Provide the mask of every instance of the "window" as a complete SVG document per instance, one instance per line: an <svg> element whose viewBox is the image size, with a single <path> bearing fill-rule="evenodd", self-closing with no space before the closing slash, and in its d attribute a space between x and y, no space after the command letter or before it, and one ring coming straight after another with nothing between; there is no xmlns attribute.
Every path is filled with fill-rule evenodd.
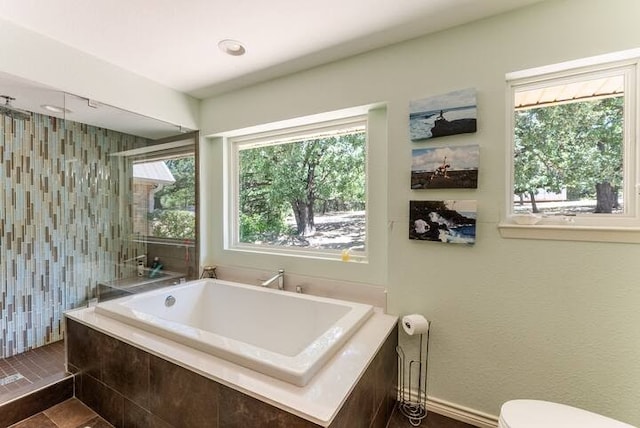
<svg viewBox="0 0 640 428"><path fill-rule="evenodd" d="M194 241L196 234L196 178L195 153L190 149L180 149L179 153L164 153L160 151L156 153L146 154L133 162L133 197L134 231L137 235L145 238L166 239L173 239L183 241Z"/></svg>
<svg viewBox="0 0 640 428"><path fill-rule="evenodd" d="M366 117L357 117L264 133L239 136L230 139L232 157L231 178L233 189L231 193L231 246L236 248L293 253L340 255L348 251L351 256L363 258L366 254L366 163L367 139Z"/></svg>
<svg viewBox="0 0 640 428"><path fill-rule="evenodd" d="M552 226L563 228L581 226L597 228L610 227L638 227L637 187L636 92L637 59L623 61L602 63L586 67L572 68L552 73L539 74L523 72L529 76L509 81L509 108L511 112L509 191L507 206L507 218L511 224L521 213L535 214L539 223L527 227Z"/></svg>
<svg viewBox="0 0 640 428"><path fill-rule="evenodd" d="M134 163L134 191L136 215L134 230L142 235L158 238L183 239L193 240L195 236L195 157L192 155L155 161Z"/></svg>

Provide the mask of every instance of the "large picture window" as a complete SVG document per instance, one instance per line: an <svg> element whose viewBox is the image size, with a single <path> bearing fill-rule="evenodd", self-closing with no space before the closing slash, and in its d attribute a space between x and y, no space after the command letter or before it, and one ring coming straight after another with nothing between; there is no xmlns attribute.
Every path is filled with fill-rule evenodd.
<svg viewBox="0 0 640 428"><path fill-rule="evenodd" d="M232 244L236 246L290 252L338 254L347 251L355 256L364 256L366 252L366 167L367 133L365 117L356 117L332 122L256 135L238 137L231 139L233 180Z"/></svg>

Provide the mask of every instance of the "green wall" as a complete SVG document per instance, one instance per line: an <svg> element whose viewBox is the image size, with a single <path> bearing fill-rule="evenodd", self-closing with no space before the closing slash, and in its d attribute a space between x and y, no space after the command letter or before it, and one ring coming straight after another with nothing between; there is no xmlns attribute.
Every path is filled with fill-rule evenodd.
<svg viewBox="0 0 640 428"><path fill-rule="evenodd" d="M203 141L203 201L204 261L270 269L284 265L291 272L382 284L388 288L389 311L397 315L420 311L433 321L429 375L429 396L495 416L502 402L516 398L534 398L569 403L640 426L640 285L637 280L640 245L626 244L501 239L497 226L504 205L506 144L505 73L640 46L640 34L637 30L640 2L633 0L549 0L527 8L379 50L205 100L201 107L201 135L218 135L231 130L360 105L386 104L386 126L380 126L372 143L372 176L381 177L374 187L370 210L380 217L373 231L382 261L366 266L234 253L223 250L222 166L223 148L219 137ZM480 144L480 173L478 190L410 191L409 182L412 144L407 131L409 101L473 86L478 90L478 133L444 138L437 144ZM408 237L408 203L410 199L478 199L477 245L469 247L410 241Z"/></svg>

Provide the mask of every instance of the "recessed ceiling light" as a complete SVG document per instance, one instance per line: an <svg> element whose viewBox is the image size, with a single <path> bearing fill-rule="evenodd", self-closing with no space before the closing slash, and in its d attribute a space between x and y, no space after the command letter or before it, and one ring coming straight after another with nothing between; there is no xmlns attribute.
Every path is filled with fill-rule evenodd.
<svg viewBox="0 0 640 428"><path fill-rule="evenodd" d="M42 108L49 111L56 113L69 113L72 111L71 110L61 107L53 105L45 104L46 105L41 105Z"/></svg>
<svg viewBox="0 0 640 428"><path fill-rule="evenodd" d="M246 53L246 49L242 43L236 40L228 39L224 39L226 40L221 40L218 44L219 49L224 52L230 55L235 56L240 56Z"/></svg>

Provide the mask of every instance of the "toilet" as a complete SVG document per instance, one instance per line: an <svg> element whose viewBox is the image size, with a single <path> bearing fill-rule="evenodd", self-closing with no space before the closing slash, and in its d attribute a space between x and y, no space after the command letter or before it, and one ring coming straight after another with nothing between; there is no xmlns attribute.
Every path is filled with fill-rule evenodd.
<svg viewBox="0 0 640 428"><path fill-rule="evenodd" d="M561 404L544 401L523 399L509 401L503 404L498 423L498 428L638 428L588 411Z"/></svg>

